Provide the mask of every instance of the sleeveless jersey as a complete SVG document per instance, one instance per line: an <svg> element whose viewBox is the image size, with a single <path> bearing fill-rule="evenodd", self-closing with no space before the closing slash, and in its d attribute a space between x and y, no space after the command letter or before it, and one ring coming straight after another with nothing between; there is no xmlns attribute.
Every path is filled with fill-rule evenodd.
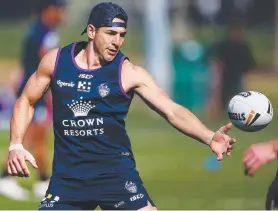
<svg viewBox="0 0 278 211"><path fill-rule="evenodd" d="M130 140L125 129L125 118L128 112L133 96L133 92L129 93L124 93L121 83L121 70L123 61L127 59L120 51L116 56L114 60L106 65L94 70L81 69L75 62L75 52L78 47L86 45L83 41L79 43L74 43L60 49L57 56L55 68L50 86L53 97L53 114L54 144L53 173L56 177L75 178L95 178L105 176L118 175L131 172L137 174L134 157L132 152Z"/></svg>

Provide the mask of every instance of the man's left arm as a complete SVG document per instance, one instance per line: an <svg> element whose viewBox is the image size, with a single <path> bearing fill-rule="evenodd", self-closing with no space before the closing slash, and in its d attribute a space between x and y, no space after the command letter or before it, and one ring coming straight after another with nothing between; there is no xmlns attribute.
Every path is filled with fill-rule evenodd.
<svg viewBox="0 0 278 211"><path fill-rule="evenodd" d="M135 80L134 89L137 94L154 110L166 119L171 125L184 134L197 140L207 145L209 145L212 150L217 156L220 161L223 157L222 156L223 152L230 156L230 151L235 140L230 138L226 134L231 127L231 123L225 126L220 129L215 133L207 128L194 114L187 109L180 105L172 101L168 95L156 84L148 72L142 68L130 64L130 72L132 72L134 80Z"/></svg>

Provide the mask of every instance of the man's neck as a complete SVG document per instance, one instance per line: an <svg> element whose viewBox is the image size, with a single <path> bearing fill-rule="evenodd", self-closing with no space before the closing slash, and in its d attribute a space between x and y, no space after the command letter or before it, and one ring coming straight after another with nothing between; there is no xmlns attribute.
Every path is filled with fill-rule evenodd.
<svg viewBox="0 0 278 211"><path fill-rule="evenodd" d="M100 56L97 52L95 48L91 42L87 43L86 47L82 47L84 48L78 53L77 53L76 57L77 61L80 61L77 63L81 63L80 66L82 63L83 68L90 69L96 69L101 67L105 65L107 63L103 60L102 60Z"/></svg>
<svg viewBox="0 0 278 211"><path fill-rule="evenodd" d="M89 69L93 69L98 68L101 66L102 66L101 60L93 45L93 43L88 43L88 44L84 52L84 58L87 64Z"/></svg>

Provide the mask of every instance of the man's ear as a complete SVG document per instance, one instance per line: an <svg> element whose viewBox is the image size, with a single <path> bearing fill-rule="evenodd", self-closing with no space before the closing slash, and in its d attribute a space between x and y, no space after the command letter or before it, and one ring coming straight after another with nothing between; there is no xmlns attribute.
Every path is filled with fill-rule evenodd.
<svg viewBox="0 0 278 211"><path fill-rule="evenodd" d="M87 27L87 32L88 36L90 39L94 39L96 34L96 29L93 25L89 24Z"/></svg>

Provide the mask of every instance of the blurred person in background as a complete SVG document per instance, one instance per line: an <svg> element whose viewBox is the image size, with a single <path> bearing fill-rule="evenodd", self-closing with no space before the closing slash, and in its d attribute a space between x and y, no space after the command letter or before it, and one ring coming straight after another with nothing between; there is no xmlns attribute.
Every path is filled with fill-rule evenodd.
<svg viewBox="0 0 278 211"><path fill-rule="evenodd" d="M210 52L210 56L212 59L212 67L211 65L213 83L212 81L212 97L210 98L208 114L210 119L218 120L222 118L222 114L226 112L228 104L231 98L236 94L245 90L244 80L244 76L255 68L255 61L248 43L244 38L244 33L243 26L239 23L230 26L228 30L228 34L227 38L214 45L213 46Z"/></svg>
<svg viewBox="0 0 278 211"><path fill-rule="evenodd" d="M275 139L270 141L251 145L245 152L243 158L244 165L245 169L245 175L251 176L251 177L255 175L256 171L262 166L276 159L277 159L278 153L278 139ZM266 197L265 209L268 210L277 210L278 208L278 171L277 169L276 175L273 181L269 187Z"/></svg>
<svg viewBox="0 0 278 211"><path fill-rule="evenodd" d="M27 32L23 41L21 61L22 69L22 73L17 92L17 97L20 96L29 78L36 70L40 61L46 53L55 48L58 47L60 39L56 29L63 19L65 3L63 0L44 0L39 2L39 14L37 19L35 22ZM38 180L34 185L33 190L36 196L42 198L46 191L49 183L48 168L48 162L47 137L51 114L49 105L51 104L51 94L47 94L37 102L35 106L35 114L28 130L28 132L24 138L24 143L33 150L39 166L39 176ZM21 187L15 179L9 176L6 168L5 167L0 179L0 194L15 200L26 200L29 195L29 191Z"/></svg>
<svg viewBox="0 0 278 211"><path fill-rule="evenodd" d="M40 203L40 210L78 209L93 210L98 206L105 210L120 209L118 210L157 209L147 192L136 168L136 164L130 141L125 125L125 119L135 93L139 95L145 102L180 132L206 145L209 150L216 154L218 160L222 160L224 155L230 155L235 140L227 135L232 126L230 122L215 132L210 130L189 110L173 102L167 94L157 85L148 71L132 63L121 51L125 39L128 17L126 13L119 5L105 2L93 7L86 26L82 33L87 35L87 41L72 43L64 47L55 49L46 54L42 60L37 70L30 78L16 104L11 122L11 135L9 151L9 159L7 163L9 174L14 176L29 177L30 173L25 161L29 161L34 168L38 168L35 160L22 144L22 140L32 118L34 105L41 97L50 85L53 101L54 154L51 180L45 196Z"/></svg>

